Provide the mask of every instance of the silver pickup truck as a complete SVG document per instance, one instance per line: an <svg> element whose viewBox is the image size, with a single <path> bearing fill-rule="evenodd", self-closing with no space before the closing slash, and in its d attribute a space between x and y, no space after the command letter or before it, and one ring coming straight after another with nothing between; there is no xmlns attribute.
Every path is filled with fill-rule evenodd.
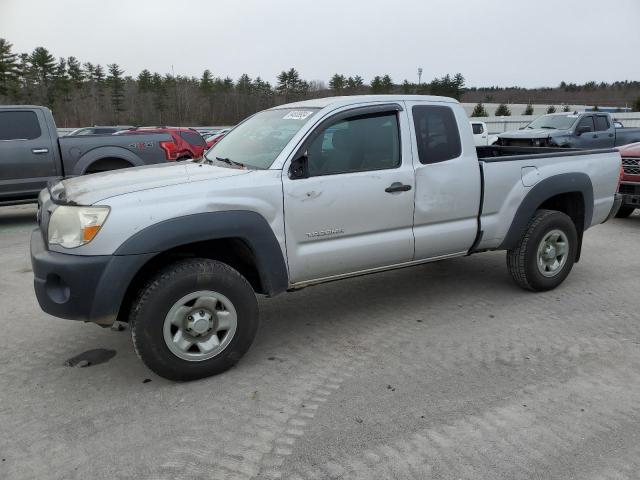
<svg viewBox="0 0 640 480"><path fill-rule="evenodd" d="M471 127L462 107L454 100L440 97L395 95L326 98L279 106L253 115L233 129L201 160L149 166L65 180L40 193L38 227L30 237L36 296L42 308L53 316L110 325L116 320L129 322L135 349L145 364L159 375L180 381L218 374L233 365L250 347L258 326L257 294L273 297L284 292L328 281L493 250L507 250L507 267L518 286L534 291L554 289L566 278L580 254L583 231L607 220L621 203L616 195L621 169L621 156L616 150L576 151L506 147L475 147Z"/></svg>

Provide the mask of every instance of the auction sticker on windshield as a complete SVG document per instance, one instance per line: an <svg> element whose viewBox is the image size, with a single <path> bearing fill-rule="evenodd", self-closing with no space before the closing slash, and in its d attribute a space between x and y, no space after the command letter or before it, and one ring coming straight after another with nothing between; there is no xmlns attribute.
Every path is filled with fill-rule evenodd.
<svg viewBox="0 0 640 480"><path fill-rule="evenodd" d="M311 111L294 110L286 114L283 118L283 119L288 120L303 120L307 118L315 112L312 111Z"/></svg>

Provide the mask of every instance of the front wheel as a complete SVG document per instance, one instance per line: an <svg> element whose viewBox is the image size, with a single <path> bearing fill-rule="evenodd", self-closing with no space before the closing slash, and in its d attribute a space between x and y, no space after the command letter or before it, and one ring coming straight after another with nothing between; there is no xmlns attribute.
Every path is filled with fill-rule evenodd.
<svg viewBox="0 0 640 480"><path fill-rule="evenodd" d="M188 259L171 264L154 277L141 291L132 308L130 320L132 339L137 354L150 369L159 375L171 380L192 380L221 373L233 366L249 348L255 336L258 325L258 309L256 297L248 281L235 270L223 263L207 259Z"/></svg>
<svg viewBox="0 0 640 480"><path fill-rule="evenodd" d="M615 216L617 218L626 218L630 216L634 211L636 207L622 206L618 211Z"/></svg>
<svg viewBox="0 0 640 480"><path fill-rule="evenodd" d="M549 210L539 210L531 220L516 247L507 251L507 265L510 273L517 284L523 288L534 291L544 291L554 289L563 282L570 272L575 260L578 244L576 227L570 217L561 212Z"/></svg>

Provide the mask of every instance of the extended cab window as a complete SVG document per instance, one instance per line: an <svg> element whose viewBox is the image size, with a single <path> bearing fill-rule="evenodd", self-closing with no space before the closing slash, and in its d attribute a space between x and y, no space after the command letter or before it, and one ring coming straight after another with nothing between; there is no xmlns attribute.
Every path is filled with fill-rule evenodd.
<svg viewBox="0 0 640 480"><path fill-rule="evenodd" d="M584 127L588 127L588 132L592 132L595 130L594 121L592 116L588 116L581 119L577 127L577 131L583 128Z"/></svg>
<svg viewBox="0 0 640 480"><path fill-rule="evenodd" d="M419 105L413 107L412 111L415 128L418 153L420 162L424 164L441 162L461 156L461 142L456 120L451 108L444 106Z"/></svg>
<svg viewBox="0 0 640 480"><path fill-rule="evenodd" d="M610 127L609 122L607 117L602 115L600 115L595 117L595 121L596 131L604 131L609 130Z"/></svg>
<svg viewBox="0 0 640 480"><path fill-rule="evenodd" d="M400 142L397 115L395 111L387 113L359 116L340 121L330 126L318 135L307 150L310 176L330 175L334 174L395 168L400 165Z"/></svg>
<svg viewBox="0 0 640 480"><path fill-rule="evenodd" d="M473 134L479 135L477 134L481 134L484 132L483 127L483 125L478 123L474 123L472 124Z"/></svg>
<svg viewBox="0 0 640 480"><path fill-rule="evenodd" d="M5 112L0 112L0 140L29 140L39 138L41 134L40 126L35 112L27 111L7 111Z"/></svg>

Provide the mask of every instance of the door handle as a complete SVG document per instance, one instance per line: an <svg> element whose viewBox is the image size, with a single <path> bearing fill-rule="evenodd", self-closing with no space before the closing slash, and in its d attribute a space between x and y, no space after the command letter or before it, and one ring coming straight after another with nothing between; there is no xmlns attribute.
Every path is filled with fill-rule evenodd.
<svg viewBox="0 0 640 480"><path fill-rule="evenodd" d="M390 193L399 192L403 192L411 190L411 185L407 185L403 184L400 182L395 182L385 189L385 192Z"/></svg>
<svg viewBox="0 0 640 480"><path fill-rule="evenodd" d="M32 153L37 154L42 154L47 153L49 152L48 148L34 148L33 150L32 148Z"/></svg>
<svg viewBox="0 0 640 480"><path fill-rule="evenodd" d="M614 137L614 134L610 133L609 136L610 137Z"/></svg>

